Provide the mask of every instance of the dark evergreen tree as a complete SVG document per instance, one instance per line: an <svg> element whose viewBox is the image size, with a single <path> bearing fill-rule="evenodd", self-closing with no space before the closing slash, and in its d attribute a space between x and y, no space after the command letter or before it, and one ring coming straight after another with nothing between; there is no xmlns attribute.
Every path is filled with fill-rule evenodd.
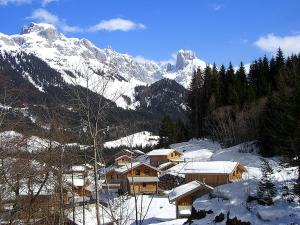
<svg viewBox="0 0 300 225"><path fill-rule="evenodd" d="M272 181L270 177L273 173L273 169L272 168L266 160L263 160L261 167L262 175L262 177L258 185L258 188L257 195L260 199L260 203L261 202L264 204L270 204L273 202L271 198L275 197L277 192L276 187Z"/></svg>

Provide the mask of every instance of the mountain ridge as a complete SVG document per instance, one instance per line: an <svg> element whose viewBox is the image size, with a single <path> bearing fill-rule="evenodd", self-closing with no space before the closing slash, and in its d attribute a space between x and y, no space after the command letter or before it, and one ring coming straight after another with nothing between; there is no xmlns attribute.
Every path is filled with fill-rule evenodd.
<svg viewBox="0 0 300 225"><path fill-rule="evenodd" d="M134 90L136 86L149 85L161 79L166 78L173 79L186 88L190 83L193 72L199 67L203 68L207 63L197 58L195 53L189 50L179 50L177 54L176 65L162 65L150 60L146 60L142 62L135 57L127 54L117 52L109 48L99 48L87 39L69 38L65 37L64 34L58 32L56 28L52 25L43 23L31 23L22 28L20 34L14 35L10 35L0 34L0 53L7 52L14 54L21 52L32 54L46 62L50 67L58 71L66 83L72 84L74 77L80 78L80 73L77 71L84 71L86 66L92 69L91 79L98 80L101 75L105 74L109 77L112 90L105 95L106 98L116 102L117 106L124 108L134 109ZM117 93L123 96L115 100L111 97L113 91L117 92L121 89L123 93ZM82 78L78 83L83 86ZM128 104L127 98L130 99L131 104Z"/></svg>

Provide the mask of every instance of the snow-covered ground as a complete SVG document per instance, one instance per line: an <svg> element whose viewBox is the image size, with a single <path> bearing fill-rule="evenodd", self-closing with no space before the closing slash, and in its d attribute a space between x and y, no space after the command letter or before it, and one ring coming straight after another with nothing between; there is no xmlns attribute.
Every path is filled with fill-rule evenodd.
<svg viewBox="0 0 300 225"><path fill-rule="evenodd" d="M15 131L3 131L5 132L0 132L0 146L6 150L11 152L16 151L22 151L32 153L34 153L46 150L50 148L50 146L53 148L57 147L61 144L60 143L55 141L51 141L48 139L43 138L36 136L31 136L27 137L22 134ZM81 149L85 149L89 147L85 145L81 145L78 143L68 143L64 146L71 147L78 147Z"/></svg>
<svg viewBox="0 0 300 225"><path fill-rule="evenodd" d="M158 144L159 136L155 136L150 133L151 132L145 131L141 131L143 132L139 132L116 140L107 142L104 145L104 147L109 148L114 148L122 146L133 147L139 147L154 146Z"/></svg>
<svg viewBox="0 0 300 225"><path fill-rule="evenodd" d="M137 201L138 215L138 219L142 221L144 225L153 224L164 222L167 224L171 221L175 220L176 216L175 205L169 203L167 196L159 196L145 195L143 196L139 195ZM135 225L135 219L136 221L135 201L134 197L129 197L116 207L113 208L114 215L121 214L122 216L121 224ZM86 218L86 225L95 225L97 224L95 207L94 203L90 205L86 206L85 214ZM111 216L112 212L109 207L101 207L100 211L101 213L101 221L107 223L113 221L113 217ZM76 208L76 224L81 225L83 224L83 211L82 206ZM71 219L74 217L71 209L67 216Z"/></svg>
<svg viewBox="0 0 300 225"><path fill-rule="evenodd" d="M257 225L264 224L300 224L300 210L299 197L294 196L282 197L282 187L285 186L292 188L292 184L296 179L298 175L296 167L283 168L281 165L278 158L269 159L265 159L256 153L256 149L254 143L247 143L223 149L219 145L208 140L192 140L188 142L174 144L170 146L183 152L183 158L187 161L234 161L242 163L246 167L247 171L244 175L244 180L216 187L213 193L216 197L212 198L208 195L203 196L194 202L195 209L200 210L212 210L213 214L207 214L205 218L194 222L193 224L215 224L214 218L222 212L226 218L228 211L230 219L236 217L242 221L249 221L253 224ZM256 196L258 183L262 175L261 166L263 159L268 161L274 171L270 178L275 185L278 192L274 200L274 205L268 206L264 206L260 205L255 201L247 204L247 199L249 195ZM179 174L183 169L186 163L182 163L164 172L175 174ZM174 220L171 224L182 224L180 220ZM217 224L226 224L226 220Z"/></svg>

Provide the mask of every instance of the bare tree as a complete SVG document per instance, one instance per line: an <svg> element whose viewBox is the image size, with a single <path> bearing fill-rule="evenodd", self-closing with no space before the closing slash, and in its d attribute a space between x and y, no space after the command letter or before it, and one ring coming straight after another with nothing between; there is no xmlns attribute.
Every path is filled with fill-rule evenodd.
<svg viewBox="0 0 300 225"><path fill-rule="evenodd" d="M80 117L82 121L83 128L87 137L88 142L93 150L94 183L95 189L96 210L97 224L101 224L100 213L99 189L98 178L98 162L103 162L102 147L105 135L104 134L110 129L108 125L107 116L112 108L114 107L114 103L110 99L116 101L121 95L121 93L113 93L112 88L112 81L111 74L100 73L96 74L89 65L84 65L78 72L79 76L73 79L74 88L70 91L72 97L74 108L80 113ZM106 99L104 96L108 96L109 94L110 100Z"/></svg>

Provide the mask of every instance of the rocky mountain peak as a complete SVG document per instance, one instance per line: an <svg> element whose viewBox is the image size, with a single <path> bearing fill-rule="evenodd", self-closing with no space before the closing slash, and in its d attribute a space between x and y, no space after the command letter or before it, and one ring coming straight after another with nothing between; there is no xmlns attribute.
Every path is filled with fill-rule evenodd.
<svg viewBox="0 0 300 225"><path fill-rule="evenodd" d="M179 50L177 54L176 65L176 69L179 70L183 69L188 63L190 61L196 58L196 54L193 51L189 50Z"/></svg>
<svg viewBox="0 0 300 225"><path fill-rule="evenodd" d="M23 26L20 33L21 35L34 33L49 40L49 41L53 41L61 37L61 35L56 29L53 25L45 23L31 23L28 25Z"/></svg>

